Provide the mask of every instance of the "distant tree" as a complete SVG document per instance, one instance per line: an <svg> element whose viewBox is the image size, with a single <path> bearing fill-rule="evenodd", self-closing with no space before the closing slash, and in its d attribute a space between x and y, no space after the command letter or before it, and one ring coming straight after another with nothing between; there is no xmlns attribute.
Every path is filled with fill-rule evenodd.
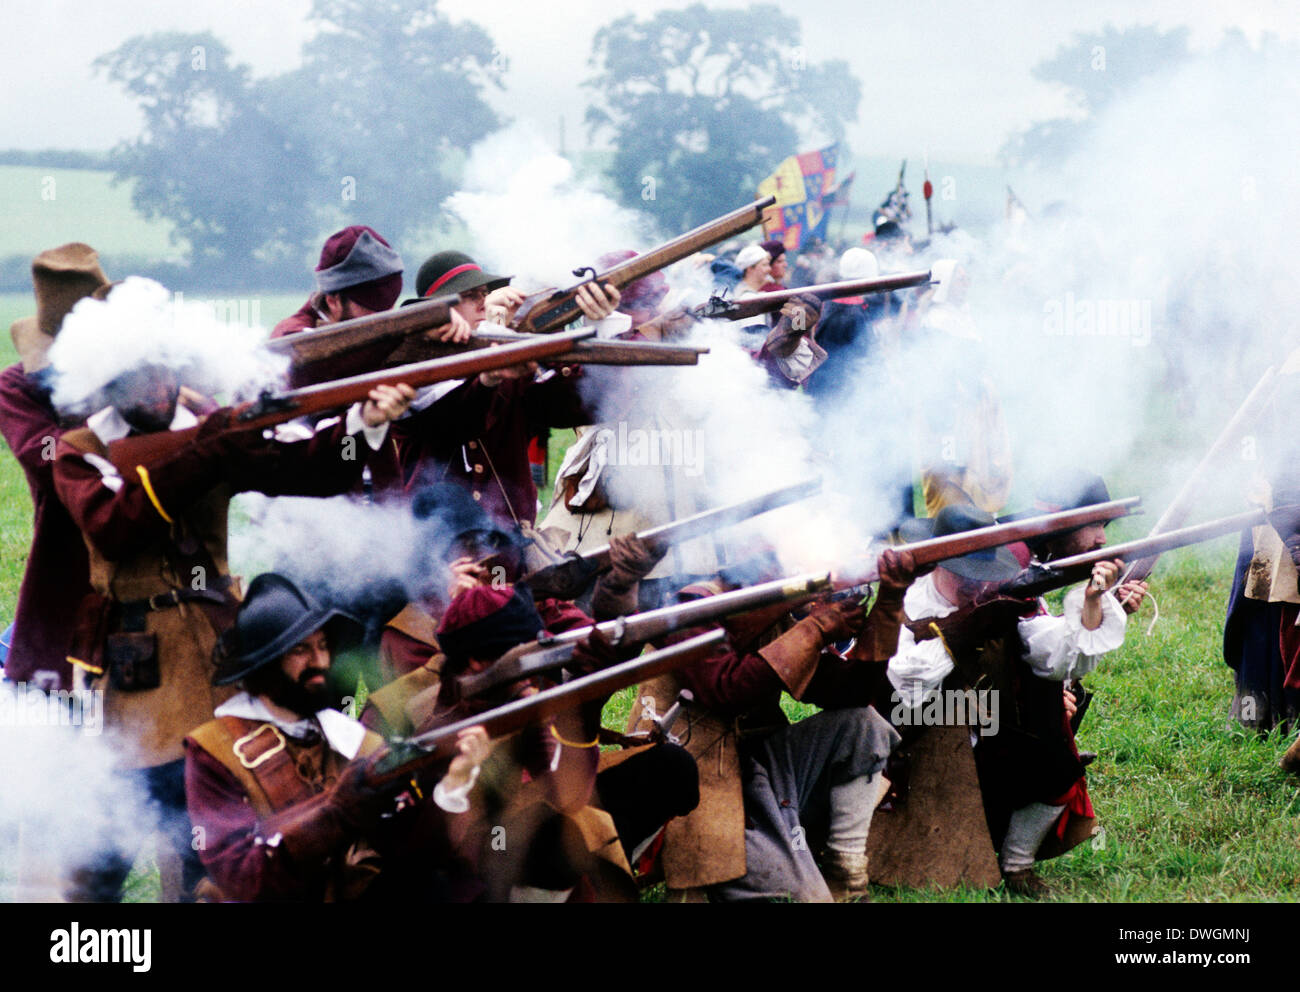
<svg viewBox="0 0 1300 992"><path fill-rule="evenodd" d="M698 3L685 9L662 11L643 21L627 14L596 33L590 62L596 74L584 84L596 94L585 118L591 134L607 133L615 151L609 173L622 201L657 216L665 230L687 229L753 198L758 182L805 140L839 139L847 122L855 121L862 87L842 60L810 65L801 47L800 21L767 4L743 10L711 9Z"/></svg>
<svg viewBox="0 0 1300 992"><path fill-rule="evenodd" d="M319 32L305 47L302 67L276 77L253 79L247 67L232 62L229 49L212 34L161 33L135 37L95 61L96 67L137 101L145 120L141 135L114 148L109 160L118 179L134 181L133 203L147 218L171 221L176 239L189 242L191 266L210 281L228 281L250 271L297 273L328 230L342 223L365 222L397 240L437 218L441 201L457 187L465 150L502 123L483 98L488 85L500 85L504 64L487 33L475 24L450 22L427 0L315 0L310 16Z"/></svg>
<svg viewBox="0 0 1300 992"><path fill-rule="evenodd" d="M210 278L233 276L266 253L267 246L297 246L314 233L314 224L291 172L285 171L283 134L261 105L260 94L245 66L231 63L229 49L211 34L161 33L133 38L96 61L95 66L137 99L145 120L142 135L115 148L109 158L119 180L134 180L133 203L145 217L171 221L175 239L189 242L191 264Z"/></svg>
<svg viewBox="0 0 1300 992"><path fill-rule="evenodd" d="M365 222L397 240L438 218L440 202L459 186L459 168L469 147L500 127L502 122L483 97L490 86L500 87L506 63L486 31L472 22L453 23L427 0L315 0L309 17L320 31L304 48L304 66L284 82L283 96L298 120L309 120L319 143L314 164L324 182L317 195L350 222Z"/></svg>
<svg viewBox="0 0 1300 992"><path fill-rule="evenodd" d="M1076 115L1037 123L1007 140L1000 153L1003 164L1010 165L1051 164L1060 161L1082 142L1090 132L1098 115L1117 95L1130 89L1143 78L1189 58L1188 29L1183 26L1164 33L1154 26L1136 26L1121 30L1109 25L1100 34L1075 34L1070 44L1061 47L1053 57L1037 64L1032 71L1036 79L1065 86L1077 111Z"/></svg>

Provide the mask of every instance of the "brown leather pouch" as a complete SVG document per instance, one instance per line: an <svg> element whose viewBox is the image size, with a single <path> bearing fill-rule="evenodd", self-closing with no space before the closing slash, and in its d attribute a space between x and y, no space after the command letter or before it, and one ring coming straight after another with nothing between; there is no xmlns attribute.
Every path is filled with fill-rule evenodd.
<svg viewBox="0 0 1300 992"><path fill-rule="evenodd" d="M112 633L106 638L105 659L108 667L113 688L126 692L141 691L158 688L161 682L156 636L152 634L139 632Z"/></svg>
<svg viewBox="0 0 1300 992"><path fill-rule="evenodd" d="M571 475L559 481L565 506L571 512L577 514L588 514L597 513L609 508L610 504L604 485L603 480L598 480L596 484L583 502L577 504L578 488L582 478L578 475Z"/></svg>

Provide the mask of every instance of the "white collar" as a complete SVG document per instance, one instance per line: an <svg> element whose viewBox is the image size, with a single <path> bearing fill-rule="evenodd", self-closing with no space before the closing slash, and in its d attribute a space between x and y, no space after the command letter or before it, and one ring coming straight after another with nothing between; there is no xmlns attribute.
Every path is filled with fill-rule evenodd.
<svg viewBox="0 0 1300 992"><path fill-rule="evenodd" d="M910 584L904 599L904 610L908 618L912 620L924 619L932 617L939 618L946 616L956 611L958 607L948 601L939 591L935 582L935 573L931 572Z"/></svg>
<svg viewBox="0 0 1300 992"><path fill-rule="evenodd" d="M366 729L361 723L336 710L326 709L316 712L315 717L289 722L273 713L261 698L252 696L246 692L241 692L225 702L214 711L214 716L229 716L272 723L290 737L300 739L319 729L334 750L347 759L352 760L359 752Z"/></svg>
<svg viewBox="0 0 1300 992"><path fill-rule="evenodd" d="M108 406L87 418L87 425L104 445L126 437L132 429L114 406ZM197 425L198 421L194 413L184 406L179 404L168 430L184 430Z"/></svg>

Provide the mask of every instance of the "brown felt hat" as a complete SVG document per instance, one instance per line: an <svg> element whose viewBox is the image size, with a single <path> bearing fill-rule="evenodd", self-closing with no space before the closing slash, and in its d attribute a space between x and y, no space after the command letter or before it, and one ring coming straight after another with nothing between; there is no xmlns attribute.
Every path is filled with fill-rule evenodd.
<svg viewBox="0 0 1300 992"><path fill-rule="evenodd" d="M32 262L32 274L36 303L36 316L19 319L11 327L12 340L27 374L37 371L46 365L46 353L56 337L64 319L76 303L108 284L95 250L83 243L71 243L39 253Z"/></svg>

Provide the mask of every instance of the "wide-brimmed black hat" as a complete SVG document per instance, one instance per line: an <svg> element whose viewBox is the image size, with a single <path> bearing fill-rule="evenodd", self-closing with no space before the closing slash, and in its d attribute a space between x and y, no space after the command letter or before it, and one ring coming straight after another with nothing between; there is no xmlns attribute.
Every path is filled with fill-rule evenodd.
<svg viewBox="0 0 1300 992"><path fill-rule="evenodd" d="M918 518L905 521L899 528L900 535L907 543L960 533L994 525L996 521L991 515L971 505L962 504L943 507L934 518ZM943 561L938 566L969 580L988 582L1007 581L1020 573L1021 567L1013 554L1004 546L969 553L964 556Z"/></svg>
<svg viewBox="0 0 1300 992"><path fill-rule="evenodd" d="M512 277L487 273L469 256L462 252L445 250L426 259L419 269L416 280L416 293L421 298L464 292L484 286L490 291L506 286Z"/></svg>
<svg viewBox="0 0 1300 992"><path fill-rule="evenodd" d="M226 685L237 681L286 654L292 647L324 628L334 650L359 642L363 631L360 621L343 611L324 606L285 577L276 573L264 573L254 578L239 609L234 626L219 638L215 653L217 667L213 680L214 685Z"/></svg>

